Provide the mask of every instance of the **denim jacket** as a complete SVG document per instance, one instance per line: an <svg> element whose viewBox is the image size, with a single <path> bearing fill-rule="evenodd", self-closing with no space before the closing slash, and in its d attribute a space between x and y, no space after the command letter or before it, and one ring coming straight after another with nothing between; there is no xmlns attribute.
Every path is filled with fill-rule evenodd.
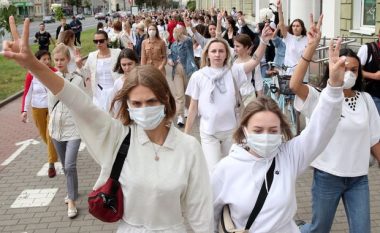
<svg viewBox="0 0 380 233"><path fill-rule="evenodd" d="M272 40L272 42L276 49L276 53L274 60L275 66L280 67L284 64L284 60L285 56L286 46L281 37L275 36Z"/></svg>
<svg viewBox="0 0 380 233"><path fill-rule="evenodd" d="M180 42L176 41L172 44L171 48L171 52L168 57L170 59L174 62L175 66L173 68L173 72L172 74L174 78L175 67L178 62L180 62L183 66L186 73L186 77L189 79L193 72L197 71L197 67L194 60L194 55L192 39L188 36L185 40Z"/></svg>

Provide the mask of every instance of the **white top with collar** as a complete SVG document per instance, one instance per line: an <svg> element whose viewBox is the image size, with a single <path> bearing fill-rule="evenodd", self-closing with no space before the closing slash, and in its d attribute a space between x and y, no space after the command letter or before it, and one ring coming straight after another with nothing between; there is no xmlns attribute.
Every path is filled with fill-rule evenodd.
<svg viewBox="0 0 380 233"><path fill-rule="evenodd" d="M121 183L124 197L124 211L123 220L119 226L119 232L141 233L145 232L166 233L183 233L187 232L208 233L212 232L212 200L207 166L199 142L193 137L183 133L171 125L167 138L158 151L159 161L154 161L155 154L153 145L142 128L134 124L125 127L119 120L114 119L107 113L102 111L92 104L88 98L84 98L85 94L76 87L66 81L63 88L57 96L65 105L69 106L74 119L78 126L79 133L84 141L90 154L101 167L101 173L93 189L95 189L104 184L109 176L119 148L123 140L131 129L131 138L129 151L120 176L119 182Z"/></svg>
<svg viewBox="0 0 380 233"><path fill-rule="evenodd" d="M232 219L237 229L243 229L255 204L266 173L275 157L276 161L275 172L273 182L266 200L263 207L250 229L249 232L291 233L298 233L299 229L294 222L293 218L297 209L295 187L297 177L305 171L311 162L324 148L332 137L340 119L343 97L342 88L337 88L327 87L321 96L321 99L312 117L308 126L304 129L300 135L281 145L278 150L271 158L265 159L256 158L240 146L235 144L232 147L229 155L221 160L217 165L212 176L212 181L214 201L214 227L218 224L223 206L229 203ZM215 227L213 232L218 232Z"/></svg>

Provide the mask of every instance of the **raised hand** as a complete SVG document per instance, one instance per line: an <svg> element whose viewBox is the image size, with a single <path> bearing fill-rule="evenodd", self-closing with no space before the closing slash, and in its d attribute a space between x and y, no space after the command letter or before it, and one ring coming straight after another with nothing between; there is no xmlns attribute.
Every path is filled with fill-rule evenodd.
<svg viewBox="0 0 380 233"><path fill-rule="evenodd" d="M313 18L313 14L310 14L310 26L311 24L309 31L307 32L308 44L309 46L313 46L313 48L317 48L319 44L321 37L321 29L323 18L323 14L321 15L320 16L317 23L314 23Z"/></svg>
<svg viewBox="0 0 380 233"><path fill-rule="evenodd" d="M264 42L268 43L269 41L273 36L273 32L268 23L266 23L263 29L261 34L261 38Z"/></svg>
<svg viewBox="0 0 380 233"><path fill-rule="evenodd" d="M14 60L23 67L28 68L30 64L34 61L38 61L34 56L30 48L28 40L29 36L29 27L30 21L29 19L25 19L23 27L23 33L21 39L17 30L14 17L10 15L9 21L11 33L13 40L3 40L3 50L0 54L4 56L5 58Z"/></svg>
<svg viewBox="0 0 380 233"><path fill-rule="evenodd" d="M280 11L281 10L282 12L282 5L281 0L278 0L277 3L277 10Z"/></svg>
<svg viewBox="0 0 380 233"><path fill-rule="evenodd" d="M329 79L328 81L331 86L341 86L343 85L345 69L345 64L346 58L345 56L339 57L339 54L342 40L343 39L339 38L334 48L334 42L333 38L330 42L328 54L329 56Z"/></svg>

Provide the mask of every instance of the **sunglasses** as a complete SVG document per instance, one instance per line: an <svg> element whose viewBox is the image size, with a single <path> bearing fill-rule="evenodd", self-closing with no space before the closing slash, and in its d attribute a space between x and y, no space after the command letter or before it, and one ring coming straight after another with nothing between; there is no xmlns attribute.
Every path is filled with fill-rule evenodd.
<svg viewBox="0 0 380 233"><path fill-rule="evenodd" d="M106 39L102 39L96 40L94 38L93 42L94 44L103 43L107 40Z"/></svg>

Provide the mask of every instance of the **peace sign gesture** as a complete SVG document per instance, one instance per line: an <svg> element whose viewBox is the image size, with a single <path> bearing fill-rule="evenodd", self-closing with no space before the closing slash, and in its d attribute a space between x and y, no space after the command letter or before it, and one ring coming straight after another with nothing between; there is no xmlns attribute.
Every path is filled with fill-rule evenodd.
<svg viewBox="0 0 380 233"><path fill-rule="evenodd" d="M38 62L38 60L34 57L30 48L28 39L29 37L29 27L30 21L29 19L25 19L23 27L23 33L21 39L16 27L15 20L13 16L9 16L9 21L11 33L13 40L7 40L3 41L3 50L0 54L2 54L5 58L14 60L23 67L28 68L34 61Z"/></svg>
<svg viewBox="0 0 380 233"><path fill-rule="evenodd" d="M345 56L339 57L339 54L342 40L343 39L339 38L334 48L334 42L333 38L330 42L328 54L329 56L329 84L332 86L342 86L344 80L345 66L346 57Z"/></svg>
<svg viewBox="0 0 380 233"><path fill-rule="evenodd" d="M315 24L313 20L313 14L310 14L310 26L311 24L309 31L307 32L308 44L309 46L313 46L313 48L317 48L319 44L321 37L321 29L323 18L323 14L321 15L320 16L317 23Z"/></svg>

